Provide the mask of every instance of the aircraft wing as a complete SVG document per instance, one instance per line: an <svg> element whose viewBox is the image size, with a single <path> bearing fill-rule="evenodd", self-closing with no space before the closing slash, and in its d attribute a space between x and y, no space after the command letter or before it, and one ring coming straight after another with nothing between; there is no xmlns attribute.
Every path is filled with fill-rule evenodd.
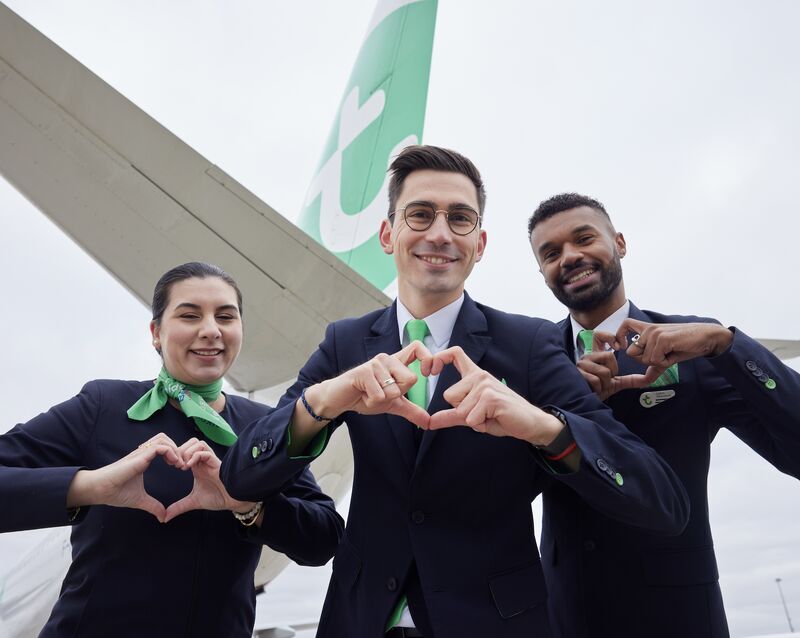
<svg viewBox="0 0 800 638"><path fill-rule="evenodd" d="M296 373L319 342L328 323L346 316L357 316L390 303L387 296L156 121L5 6L0 3L0 173L141 301L148 305L155 282L170 267L193 259L216 263L233 276L246 293L244 306L247 340L227 379L239 390L246 391L273 386Z"/></svg>
<svg viewBox="0 0 800 638"><path fill-rule="evenodd" d="M328 322L388 305L389 299L378 289L157 122L5 6L0 3L0 173L142 302L148 305L157 277L174 265L195 259L216 263L233 276L245 292L244 315L247 336L241 354L227 378L237 390L251 391L283 384L297 372L320 341ZM8 636L35 635L51 609L70 558L67 530L54 530L36 550L53 559L35 570L36 584L23 579L26 559L7 573L0 612ZM345 432L334 437L327 452L311 466L323 489L337 501L348 492L352 476L352 452ZM282 555L265 548L255 579L258 585L270 582L289 561Z"/></svg>
<svg viewBox="0 0 800 638"><path fill-rule="evenodd" d="M756 340L782 360L785 360L800 357L800 340L763 339L758 339Z"/></svg>

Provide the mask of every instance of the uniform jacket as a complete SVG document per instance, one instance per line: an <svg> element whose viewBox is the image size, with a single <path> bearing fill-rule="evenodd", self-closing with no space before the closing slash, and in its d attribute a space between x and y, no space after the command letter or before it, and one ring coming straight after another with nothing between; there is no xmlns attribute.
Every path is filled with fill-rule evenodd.
<svg viewBox="0 0 800 638"><path fill-rule="evenodd" d="M565 353L558 330L549 322L503 313L478 304L466 296L449 343L461 346L473 361L538 406L554 405L564 411L573 435L584 454L579 472L554 476L530 445L514 438L497 438L462 427L424 432L418 451L414 441L414 426L398 416L345 414L355 457L354 485L345 535L334 560L333 573L319 627L318 637L378 638L415 565L435 638L476 636L536 638L549 635L545 588L533 527L530 501L554 480L579 493L607 513L634 524L676 533L682 529L687 515L685 496L673 473L655 453L613 419L610 411L590 393ZM287 458L287 427L302 388L335 376L381 353L394 353L400 349L395 306L360 317L330 324L324 339L272 414L249 425L225 460L221 474L230 492L239 498L284 484L309 460ZM449 408L441 394L459 378L454 366L444 368L429 406L430 413ZM251 448L269 448L264 454L251 454Z"/></svg>
<svg viewBox="0 0 800 638"><path fill-rule="evenodd" d="M728 635L708 514L707 485L711 443L720 427L727 427L754 450L784 472L797 476L800 471L800 377L755 341L736 329L731 349L716 357L695 359L678 364L679 382L671 386L621 391L607 400L616 418L656 450L670 464L680 478L691 500L691 515L686 529L678 536L668 537L619 523L599 512L575 493L558 486L546 497L542 552L556 634L563 638L599 637L722 638ZM713 320L694 317L667 316L638 309L631 303L629 317L647 322L676 323ZM645 367L622 353L617 354L620 375L643 372ZM560 323L565 345L572 356L575 347L569 317Z"/></svg>
<svg viewBox="0 0 800 638"><path fill-rule="evenodd" d="M334 553L343 525L330 499L322 493L307 470L280 492L264 498L264 525L248 534L229 512L191 511L166 524L140 510L100 506L82 507L71 534L73 559L54 610L41 636L69 637L148 636L161 637L250 637L256 609L253 576L264 543L304 564L324 564ZM116 461L159 432L164 432L179 445L193 436L202 437L191 419L169 404L145 422L129 420L125 411L152 386L152 382L100 380L86 384L80 394L0 436L0 532L69 524L65 494L74 475L80 468L94 469ZM157 457L144 475L145 489L166 506L191 492L192 472L174 469ZM230 395L221 414L236 432L249 422L268 413L270 407ZM208 440L217 455L222 457L227 450Z"/></svg>

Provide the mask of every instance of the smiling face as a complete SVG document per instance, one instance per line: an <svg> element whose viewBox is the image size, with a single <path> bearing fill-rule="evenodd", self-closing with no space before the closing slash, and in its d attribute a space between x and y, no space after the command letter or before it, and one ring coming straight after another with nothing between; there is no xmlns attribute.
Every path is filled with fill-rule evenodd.
<svg viewBox="0 0 800 638"><path fill-rule="evenodd" d="M557 213L541 221L534 227L531 237L531 244L545 281L557 298L573 312L597 312L610 314L625 303L625 297L620 259L625 255L626 247L623 235L614 231L609 220L601 213L587 206L582 206Z"/></svg>
<svg viewBox="0 0 800 638"><path fill-rule="evenodd" d="M241 348L242 338L242 324L234 288L218 277L194 277L176 282L170 286L168 302L159 322L151 321L150 328L157 348L161 353L165 368L177 380L190 385L204 385L222 378L236 359Z"/></svg>
<svg viewBox="0 0 800 638"><path fill-rule="evenodd" d="M438 210L452 210L460 206L466 206L479 211L476 187L469 178L459 173L424 169L412 172L407 176L397 199L398 212L393 219L393 224L388 220L383 221L380 232L380 241L385 253L394 255L398 276L398 292L403 303L418 318L427 316L458 298L463 291L464 283L475 263L481 259L486 243L486 233L479 226L467 235L459 235L452 232L443 213L437 214L433 224L425 231L416 231L409 228L399 210L415 203L427 204Z"/></svg>

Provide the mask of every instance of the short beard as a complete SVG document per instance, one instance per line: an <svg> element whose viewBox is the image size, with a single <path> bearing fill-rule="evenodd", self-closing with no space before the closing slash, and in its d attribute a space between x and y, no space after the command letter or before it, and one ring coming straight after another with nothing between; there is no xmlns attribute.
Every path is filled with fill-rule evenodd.
<svg viewBox="0 0 800 638"><path fill-rule="evenodd" d="M601 270L601 279L599 283L586 289L568 293L558 284L551 289L555 297L570 310L579 311L590 311L600 306L607 301L621 283L622 279L621 261L618 253L615 248L613 259L609 266Z"/></svg>

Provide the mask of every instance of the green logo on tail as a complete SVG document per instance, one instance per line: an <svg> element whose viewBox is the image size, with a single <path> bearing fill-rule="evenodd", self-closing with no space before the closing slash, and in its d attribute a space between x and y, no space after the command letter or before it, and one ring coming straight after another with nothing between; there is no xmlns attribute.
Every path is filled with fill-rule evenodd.
<svg viewBox="0 0 800 638"><path fill-rule="evenodd" d="M395 155L406 146L420 142L422 136L437 4L436 0L379 0L324 150L319 167L308 192L298 224L306 232L381 290L386 289L396 278L393 260L384 254L376 237L381 222L388 210L386 169Z"/></svg>

